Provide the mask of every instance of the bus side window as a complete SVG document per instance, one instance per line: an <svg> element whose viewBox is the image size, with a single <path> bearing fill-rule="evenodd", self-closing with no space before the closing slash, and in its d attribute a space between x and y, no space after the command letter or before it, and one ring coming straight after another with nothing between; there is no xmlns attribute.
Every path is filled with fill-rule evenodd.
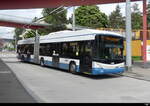
<svg viewBox="0 0 150 106"><path fill-rule="evenodd" d="M47 56L51 56L51 44L46 44L45 49L45 55Z"/></svg>
<svg viewBox="0 0 150 106"><path fill-rule="evenodd" d="M60 56L61 54L61 50L60 43L57 43L53 44L52 56L53 55L55 55Z"/></svg>
<svg viewBox="0 0 150 106"><path fill-rule="evenodd" d="M69 44L69 49L68 53L70 57L75 58L79 57L79 46L78 42L72 42L70 43Z"/></svg>
<svg viewBox="0 0 150 106"><path fill-rule="evenodd" d="M40 48L40 55L44 56L43 55L44 53L43 52L43 45L41 43Z"/></svg>
<svg viewBox="0 0 150 106"><path fill-rule="evenodd" d="M97 58L97 56L98 52L97 54L98 50L97 43L97 39L93 41L92 42L92 52L93 58Z"/></svg>
<svg viewBox="0 0 150 106"><path fill-rule="evenodd" d="M48 44L46 48L47 48L47 54L48 56L52 56L52 48L53 48L51 43L49 44Z"/></svg>
<svg viewBox="0 0 150 106"><path fill-rule="evenodd" d="M66 57L68 53L68 44L67 43L63 43L62 46L62 56Z"/></svg>
<svg viewBox="0 0 150 106"><path fill-rule="evenodd" d="M31 48L31 54L34 54L34 45L32 43Z"/></svg>
<svg viewBox="0 0 150 106"><path fill-rule="evenodd" d="M85 53L89 54L90 56L92 53L92 46L91 41L87 41L89 42L86 42L85 49Z"/></svg>
<svg viewBox="0 0 150 106"><path fill-rule="evenodd" d="M76 56L80 57L78 56L80 56L79 51L79 43L77 43L76 48Z"/></svg>

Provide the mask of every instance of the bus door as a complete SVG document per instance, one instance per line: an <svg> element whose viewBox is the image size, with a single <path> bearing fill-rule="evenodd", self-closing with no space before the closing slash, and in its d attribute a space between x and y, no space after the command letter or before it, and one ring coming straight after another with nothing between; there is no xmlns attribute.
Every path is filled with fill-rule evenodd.
<svg viewBox="0 0 150 106"><path fill-rule="evenodd" d="M59 44L53 44L53 48L52 61L52 66L58 68L59 66Z"/></svg>
<svg viewBox="0 0 150 106"><path fill-rule="evenodd" d="M85 72L90 73L92 68L92 46L91 41L85 41L87 42L82 42L80 45L80 55L81 53L80 60L80 70L81 72Z"/></svg>

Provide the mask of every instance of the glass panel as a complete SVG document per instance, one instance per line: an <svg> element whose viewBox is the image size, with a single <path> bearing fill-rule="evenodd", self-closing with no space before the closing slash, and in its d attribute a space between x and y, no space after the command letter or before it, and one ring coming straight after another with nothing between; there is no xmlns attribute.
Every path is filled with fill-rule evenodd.
<svg viewBox="0 0 150 106"><path fill-rule="evenodd" d="M67 43L63 43L62 46L62 56L65 57L67 56L68 52L68 44Z"/></svg>
<svg viewBox="0 0 150 106"><path fill-rule="evenodd" d="M85 45L85 54L88 54L90 57L92 54L92 48L91 41L87 41Z"/></svg>
<svg viewBox="0 0 150 106"><path fill-rule="evenodd" d="M113 59L122 59L123 57L123 38L119 37L105 36L96 36L96 38L93 45L93 57L96 59L110 59L108 60Z"/></svg>
<svg viewBox="0 0 150 106"><path fill-rule="evenodd" d="M68 53L69 57L75 58L79 57L79 46L78 42L72 42L70 43L69 44L69 48Z"/></svg>

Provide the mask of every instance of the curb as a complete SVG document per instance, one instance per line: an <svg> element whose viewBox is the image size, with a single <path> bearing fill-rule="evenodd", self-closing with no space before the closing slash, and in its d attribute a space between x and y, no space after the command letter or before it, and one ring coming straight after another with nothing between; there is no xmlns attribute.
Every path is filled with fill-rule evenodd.
<svg viewBox="0 0 150 106"><path fill-rule="evenodd" d="M150 82L150 80L144 79L146 78L136 77L132 75L127 75L121 74L123 75L118 74L120 75L118 76L123 76L136 79L145 81Z"/></svg>

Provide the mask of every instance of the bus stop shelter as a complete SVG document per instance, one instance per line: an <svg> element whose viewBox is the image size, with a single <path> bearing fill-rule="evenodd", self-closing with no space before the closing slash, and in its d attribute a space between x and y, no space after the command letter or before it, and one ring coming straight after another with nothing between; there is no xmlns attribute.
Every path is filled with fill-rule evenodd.
<svg viewBox="0 0 150 106"><path fill-rule="evenodd" d="M130 69L132 65L131 52L131 42L132 38L131 31L132 33L131 22L131 8L130 3L136 1L143 1L143 59L145 64L147 60L146 57L146 49L147 43L146 45L147 37L147 32L146 34L147 26L147 11L146 13L147 5L146 6L147 1L145 0L10 0L1 0L0 7L1 10L8 9L22 9L39 8L50 8L62 6L72 6L89 5L104 4L113 3L117 3L126 2L126 53L126 63L127 69ZM0 23L3 23L1 25L5 26L9 26L9 24L11 28L12 26L13 25L6 22L5 23L1 22ZM20 27L19 23L14 23L17 25L13 27Z"/></svg>

